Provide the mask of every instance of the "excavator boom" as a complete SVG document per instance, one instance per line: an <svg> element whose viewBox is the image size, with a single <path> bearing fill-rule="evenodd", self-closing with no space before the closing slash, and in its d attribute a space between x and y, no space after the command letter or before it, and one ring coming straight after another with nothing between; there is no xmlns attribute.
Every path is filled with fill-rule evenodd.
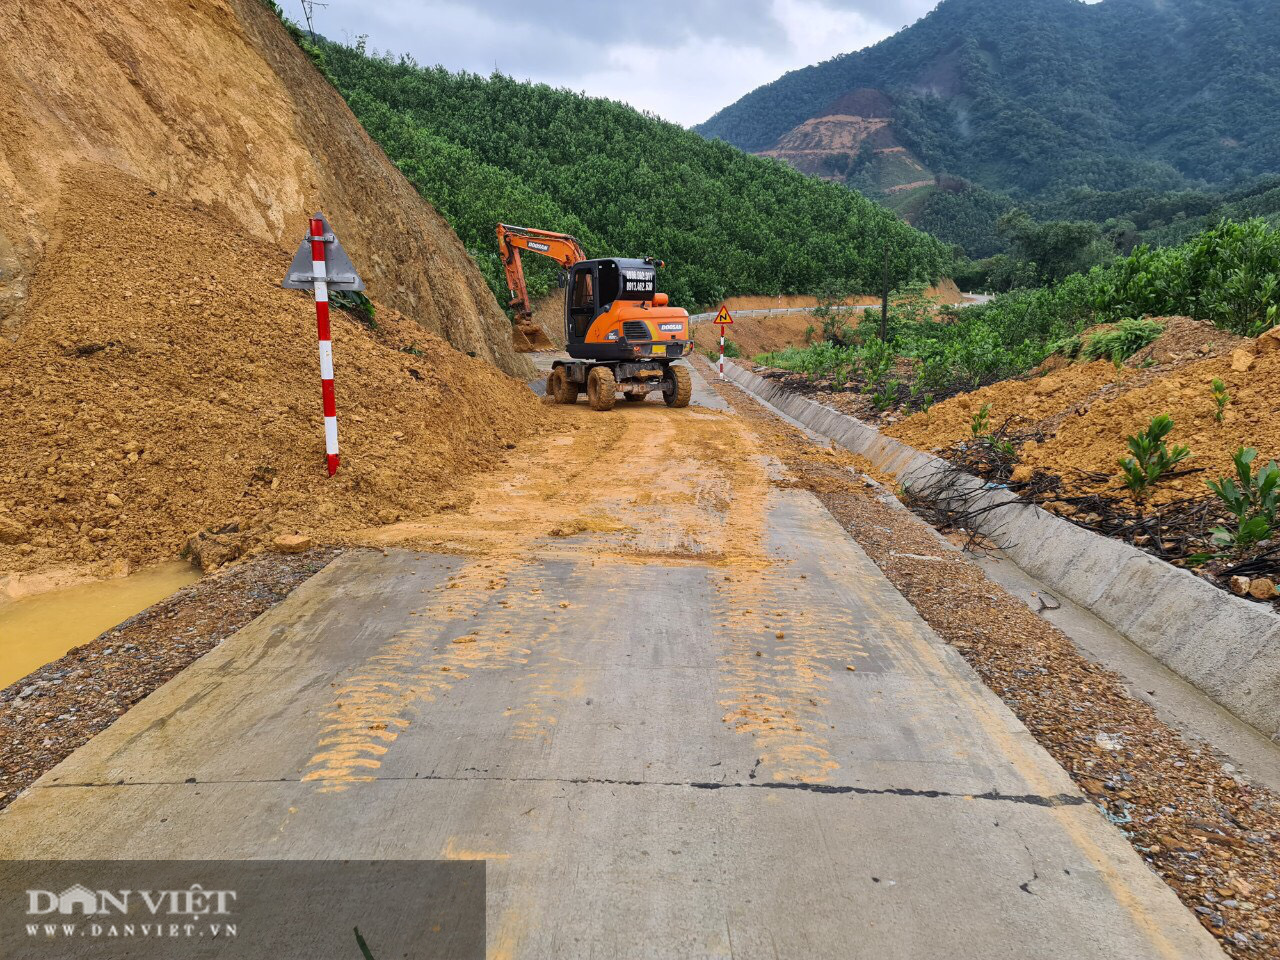
<svg viewBox="0 0 1280 960"><path fill-rule="evenodd" d="M532 320L533 311L525 279L520 251L527 251L551 258L566 271L586 258L578 241L569 235L499 223L497 227L497 235L511 298L509 305L514 311L516 331L528 342L530 350L552 349L552 345L543 330ZM517 349L525 346L517 341Z"/></svg>

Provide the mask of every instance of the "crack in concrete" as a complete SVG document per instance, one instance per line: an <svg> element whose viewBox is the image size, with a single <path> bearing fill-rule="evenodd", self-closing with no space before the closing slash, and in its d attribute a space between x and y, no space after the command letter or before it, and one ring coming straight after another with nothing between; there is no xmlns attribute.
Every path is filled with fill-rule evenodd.
<svg viewBox="0 0 1280 960"><path fill-rule="evenodd" d="M1048 808L1086 805L1090 801L1085 796L1065 793L1050 795L1005 793L994 789L983 793L963 793L941 790L900 787L868 787L789 781L765 782L646 781L588 777L583 778L467 776L414 775L410 776L380 776L364 782L391 782L432 781L462 783L474 781L531 784L545 783L571 785L679 788L711 791L726 790L785 790L827 795L890 796L909 798L979 800L1007 802ZM210 786L245 784L302 783L300 778L281 777L272 779L198 780L191 778L181 781L129 781L38 784L35 789L162 786Z"/></svg>

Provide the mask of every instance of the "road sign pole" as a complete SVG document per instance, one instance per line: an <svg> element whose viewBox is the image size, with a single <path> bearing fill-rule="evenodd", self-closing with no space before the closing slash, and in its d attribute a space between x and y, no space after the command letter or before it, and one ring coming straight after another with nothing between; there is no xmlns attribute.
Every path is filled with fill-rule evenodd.
<svg viewBox="0 0 1280 960"><path fill-rule="evenodd" d="M310 240L322 387L322 399L326 460L329 477L335 476L339 466L339 455L331 330L330 326L325 242L327 233L323 219L313 217L310 221Z"/></svg>
<svg viewBox="0 0 1280 960"><path fill-rule="evenodd" d="M339 465L339 455L329 303L329 292L363 292L365 286L340 241L321 212L317 212L308 222L307 234L302 240L281 284L286 289L313 291L315 303L321 373L326 463L329 476L335 476Z"/></svg>
<svg viewBox="0 0 1280 960"><path fill-rule="evenodd" d="M725 345L726 347L725 331L726 325L733 324L733 319L726 306L722 304L720 307L714 322L720 326L720 346L719 373L720 379L724 379Z"/></svg>

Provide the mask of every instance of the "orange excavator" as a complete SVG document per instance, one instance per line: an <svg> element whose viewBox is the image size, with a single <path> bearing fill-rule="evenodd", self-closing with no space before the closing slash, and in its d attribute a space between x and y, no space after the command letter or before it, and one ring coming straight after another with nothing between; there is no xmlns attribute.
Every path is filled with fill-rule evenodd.
<svg viewBox="0 0 1280 960"><path fill-rule="evenodd" d="M659 392L669 407L687 407L693 390L689 368L672 362L690 353L689 318L686 310L669 306L667 294L657 292L657 271L664 263L653 258L635 259L612 258L588 260L577 240L566 234L499 224L497 231L518 329L535 326L520 253L525 250L555 259L564 272L560 280L565 289L564 332L569 360L556 360L547 381L547 394L560 403L573 405L584 391L593 410L612 410L620 393L627 402L642 402L650 392Z"/></svg>

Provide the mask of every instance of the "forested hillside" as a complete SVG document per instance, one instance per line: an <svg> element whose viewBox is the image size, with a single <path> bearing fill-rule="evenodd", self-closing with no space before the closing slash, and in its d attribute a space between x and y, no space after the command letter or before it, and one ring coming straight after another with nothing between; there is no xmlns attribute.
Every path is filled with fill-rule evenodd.
<svg viewBox="0 0 1280 960"><path fill-rule="evenodd" d="M1280 227L1280 176L1270 175L1238 187L1208 190L1184 189L1165 191L1139 187L1117 191L1099 191L1083 188L1064 190L1048 199L1016 201L1010 197L955 177L940 177L907 212L911 223L945 242L959 245L969 257L979 259L1010 250L1012 238L1002 219L1020 209L1042 223L1087 222L1095 225L1095 236L1109 241L1104 253L1125 255L1140 243L1160 247L1183 242L1225 220L1241 221L1258 217Z"/></svg>
<svg viewBox="0 0 1280 960"><path fill-rule="evenodd" d="M777 161L752 156L620 104L498 76L484 77L420 67L407 58L370 57L360 48L321 42L322 61L359 120L422 194L448 218L504 304L508 298L493 232L498 221L573 233L591 256L653 255L666 261L662 285L680 305L711 304L728 295L877 291L887 253L897 282L934 279L949 263L949 252L940 242L903 224L889 212L844 187L811 179ZM549 291L556 277L551 265L530 264L533 293Z"/></svg>
<svg viewBox="0 0 1280 960"><path fill-rule="evenodd" d="M893 100L893 134L933 172L961 177L1019 200L1056 198L1073 189L1166 191L1237 183L1280 170L1280 26L1273 0L1106 0L1092 5L1073 0L945 0L929 15L881 44L788 74L727 108L696 129L749 150L768 151L808 119L828 115L832 104L851 91L871 88Z"/></svg>

